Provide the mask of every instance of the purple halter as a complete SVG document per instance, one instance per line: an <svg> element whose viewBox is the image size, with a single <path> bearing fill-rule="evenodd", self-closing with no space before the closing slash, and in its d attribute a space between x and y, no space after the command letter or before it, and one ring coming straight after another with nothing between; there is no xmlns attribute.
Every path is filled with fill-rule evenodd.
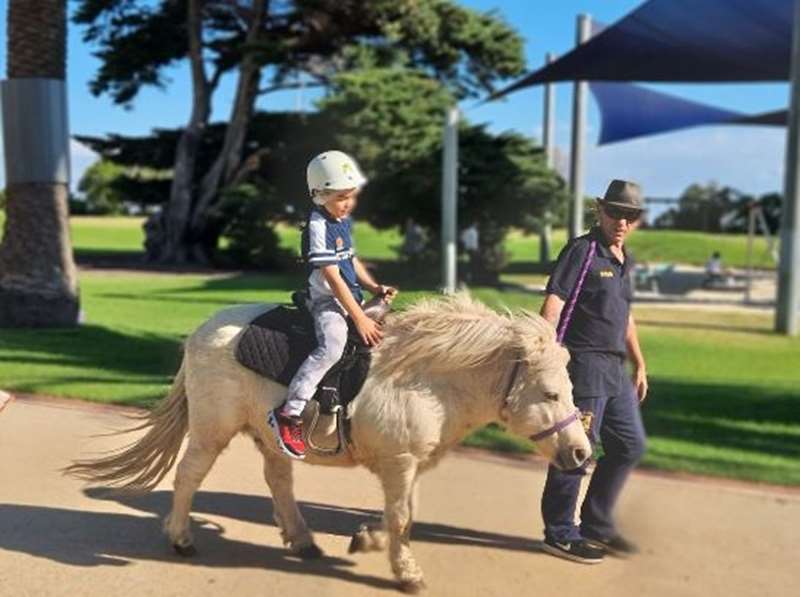
<svg viewBox="0 0 800 597"><path fill-rule="evenodd" d="M580 418L580 412L577 408L573 413L564 419L555 423L554 425L543 431L533 435L528 438L535 442L545 438L551 435L559 432L571 424L579 420Z"/></svg>
<svg viewBox="0 0 800 597"><path fill-rule="evenodd" d="M545 438L562 430L574 422L579 421L581 414L577 408L575 411L564 419L557 422L546 430L530 436L530 439L535 442ZM521 364L521 360L517 360L513 368L506 388L504 394L506 400L507 400L513 388Z"/></svg>
<svg viewBox="0 0 800 597"><path fill-rule="evenodd" d="M579 295L582 289L589 268L596 251L597 240L592 240L590 244L589 250L582 266L577 283L571 295L560 322L557 331L557 340L559 344L563 344L563 340L566 333L567 328L572 317L573 311Z"/></svg>

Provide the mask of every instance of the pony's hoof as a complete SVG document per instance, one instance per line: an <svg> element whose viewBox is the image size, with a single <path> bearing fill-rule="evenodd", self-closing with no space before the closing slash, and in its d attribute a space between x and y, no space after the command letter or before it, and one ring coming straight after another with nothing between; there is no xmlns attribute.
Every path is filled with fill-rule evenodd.
<svg viewBox="0 0 800 597"><path fill-rule="evenodd" d="M307 560L315 559L319 559L323 557L323 553L321 549L315 544L311 544L303 547L298 550L296 555L302 559Z"/></svg>
<svg viewBox="0 0 800 597"><path fill-rule="evenodd" d="M177 554L183 557L192 557L196 555L197 551L195 547L191 544L185 545L173 544L173 548Z"/></svg>
<svg viewBox="0 0 800 597"><path fill-rule="evenodd" d="M357 532L352 535L351 541L348 547L348 554L359 553L364 553L369 551L367 543L367 537L365 533Z"/></svg>
<svg viewBox="0 0 800 597"><path fill-rule="evenodd" d="M400 581L400 590L405 593L414 595L419 594L424 591L427 587L426 583L421 579L417 581Z"/></svg>

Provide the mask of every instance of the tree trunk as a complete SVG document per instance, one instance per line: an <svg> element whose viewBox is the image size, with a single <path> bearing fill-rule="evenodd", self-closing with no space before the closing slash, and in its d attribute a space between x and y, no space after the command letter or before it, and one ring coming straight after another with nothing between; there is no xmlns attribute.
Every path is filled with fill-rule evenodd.
<svg viewBox="0 0 800 597"><path fill-rule="evenodd" d="M177 146L169 201L161 213L150 216L145 225L146 240L145 245L147 259L151 261L178 263L183 263L191 258L188 248L189 227L194 195L193 185L197 155L210 115L210 87L205 72L203 61L202 36L202 20L200 0L190 0L188 8L188 20L191 69L192 75L193 106L189 122L182 133Z"/></svg>
<svg viewBox="0 0 800 597"><path fill-rule="evenodd" d="M78 322L79 306L77 278L69 236L68 203L68 184L61 182L19 182L9 180L7 185L6 224L0 251L0 327L37 327L74 325ZM65 0L9 0L7 25L8 37L8 79L65 79L66 21ZM6 144L6 160L25 159L20 148Z"/></svg>
<svg viewBox="0 0 800 597"><path fill-rule="evenodd" d="M240 66L236 93L231 116L220 152L208 173L203 177L199 191L199 197L194 209L191 221L189 237L192 243L191 252L197 260L207 259L207 250L214 250L219 233L219 224L209 213L210 209L218 200L222 190L233 180L242 161L243 146L252 116L260 82L260 68L252 52L246 51ZM258 41L264 26L266 15L266 0L256 0L253 4L252 16L245 43L249 47Z"/></svg>

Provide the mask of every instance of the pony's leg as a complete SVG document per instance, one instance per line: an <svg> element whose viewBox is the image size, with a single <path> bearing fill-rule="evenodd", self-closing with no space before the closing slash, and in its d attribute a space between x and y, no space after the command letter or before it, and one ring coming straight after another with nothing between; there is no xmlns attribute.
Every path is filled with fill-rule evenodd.
<svg viewBox="0 0 800 597"><path fill-rule="evenodd" d="M386 528L385 519L378 523L372 522L363 523L359 526L358 530L353 533L348 549L348 553L365 553L373 551L381 551L385 549L386 545Z"/></svg>
<svg viewBox="0 0 800 597"><path fill-rule="evenodd" d="M297 505L293 491L293 480L292 463L287 457L270 453L264 450L264 476L272 495L275 522L280 529L284 545L288 547L291 552L305 559L313 559L321 557L323 553L315 543L313 538Z"/></svg>
<svg viewBox="0 0 800 597"><path fill-rule="evenodd" d="M406 454L381 463L379 474L385 495L385 509L384 518L389 541L389 557L393 572L400 582L402 590L415 594L424 588L423 574L414 557L410 547L410 534L412 523L412 498L417 475L417 460L412 455Z"/></svg>
<svg viewBox="0 0 800 597"><path fill-rule="evenodd" d="M212 442L203 442L195 436L190 435L189 443L186 452L178 465L174 485L172 510L165 519L164 529L177 553L184 556L190 556L196 554L190 527L190 512L193 496L206 476L218 456L227 444L227 440L223 445Z"/></svg>
<svg viewBox="0 0 800 597"><path fill-rule="evenodd" d="M383 551L386 547L387 542L386 525L385 517L378 523L372 522L362 523L359 528L353 535L348 549L348 553L365 553L373 551ZM409 505L410 519L413 521L418 510L419 492L419 476L416 476L413 483L409 498Z"/></svg>

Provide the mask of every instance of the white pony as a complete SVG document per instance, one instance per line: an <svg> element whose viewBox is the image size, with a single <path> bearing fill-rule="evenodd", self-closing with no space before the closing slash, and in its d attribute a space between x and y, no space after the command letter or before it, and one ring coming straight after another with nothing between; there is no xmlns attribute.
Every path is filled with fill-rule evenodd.
<svg viewBox="0 0 800 597"><path fill-rule="evenodd" d="M373 352L372 365L363 388L348 409L352 438L345 451L336 456L307 455L306 462L340 466L364 465L379 477L385 494L383 529L388 535L389 561L402 589L414 593L424 586L422 572L411 551L409 540L418 477L471 431L496 420L518 435L535 439L541 453L564 470L577 467L590 455L590 446L574 408L567 370L568 352L556 343L554 328L536 314L498 314L466 295L422 301L386 320L383 342ZM286 546L301 557L321 556L296 504L292 484L292 461L280 452L266 422L267 412L283 402L287 389L239 365L234 356L240 334L252 320L273 307L265 304L232 307L216 314L188 338L182 364L167 398L135 429L148 429L139 440L103 459L73 463L66 471L82 478L135 491L150 491L165 475L176 460L185 435L189 434L188 446L177 468L172 509L163 526L177 552L186 555L194 554L189 517L192 498L217 457L237 432L250 434L264 457L264 474L274 500L275 518ZM351 546L355 550L379 549L387 542L383 533L362 528Z"/></svg>

